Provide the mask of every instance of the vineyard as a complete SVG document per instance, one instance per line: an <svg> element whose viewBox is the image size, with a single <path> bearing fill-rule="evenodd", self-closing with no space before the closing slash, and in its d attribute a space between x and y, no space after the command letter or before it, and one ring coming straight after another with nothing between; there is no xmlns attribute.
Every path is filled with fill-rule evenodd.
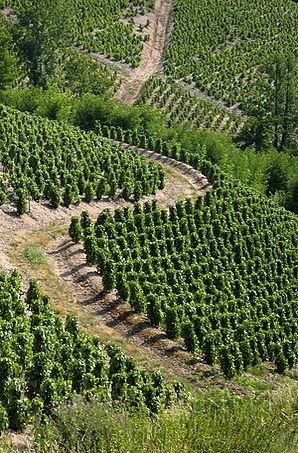
<svg viewBox="0 0 298 453"><path fill-rule="evenodd" d="M262 89L266 71L262 71L274 53L293 54L297 49L297 25L298 6L290 0L285 1L277 0L272 2L251 0L241 0L236 2L227 2L220 0L213 2L194 2L190 0L182 0L176 4L174 12L174 27L166 56L164 68L166 75L173 80L183 79L190 84L193 80L197 87L208 94L224 101L230 106L239 105L242 109L247 110L264 95Z"/></svg>
<svg viewBox="0 0 298 453"><path fill-rule="evenodd" d="M0 0L0 452L20 452L145 452L276 453L297 451L298 279L298 131L297 0L196 1L192 0ZM26 446L20 444L22 435L29 439Z"/></svg>
<svg viewBox="0 0 298 453"><path fill-rule="evenodd" d="M107 57L116 60L132 65L134 67L138 66L140 62L143 43L147 39L146 30L149 22L142 20L146 13L154 8L155 0L143 0L139 1L133 0L101 1L100 3L93 0L83 1L78 0L72 1L64 0L61 2L55 2L55 5L47 5L51 8L57 7L67 14L67 26L70 22L72 26L67 28L68 32L68 40L73 45L92 52L103 54ZM0 1L0 7L12 7L13 13L19 15L24 13L27 14L31 7L30 2L8 1ZM37 6L48 7L43 1ZM35 13L36 9L31 9ZM48 10L45 14L49 14Z"/></svg>
<svg viewBox="0 0 298 453"><path fill-rule="evenodd" d="M8 428L23 430L34 414L46 415L65 401L70 401L76 392L86 397L99 394L102 400L113 401L121 400L128 404L146 407L155 414L162 406L171 404L182 390L178 383L172 389L165 384L160 373L150 373L139 369L136 361L124 355L120 348L112 345L102 345L97 338L81 332L77 320L73 315L69 315L64 323L61 317L55 314L48 296L43 295L35 280L31 281L24 298L21 278L15 270L9 275L1 274L0 298L1 302L0 344L1 352L0 363L1 367L0 430Z"/></svg>
<svg viewBox="0 0 298 453"><path fill-rule="evenodd" d="M127 208L117 210L113 216L107 209L103 211L93 225L85 219L73 218L69 232L76 242L83 236L87 262L95 264L102 275L104 288L108 290L116 288L120 298L128 301L136 311L146 313L152 325L163 326L170 338L183 337L188 350L201 352L208 364L219 362L228 377L247 369L248 365L268 360L274 361L279 372L293 367L297 360L297 274L298 270L297 241L298 226L296 217L277 208L261 197L244 189L230 186L220 179L216 188L195 202L188 200L179 202L168 211L160 210L154 202L147 202L142 209L138 204L132 212Z"/></svg>

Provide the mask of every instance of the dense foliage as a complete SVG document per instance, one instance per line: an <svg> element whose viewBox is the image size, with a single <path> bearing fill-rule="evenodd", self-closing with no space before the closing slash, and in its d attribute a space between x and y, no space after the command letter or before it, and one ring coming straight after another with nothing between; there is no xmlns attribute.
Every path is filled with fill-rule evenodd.
<svg viewBox="0 0 298 453"><path fill-rule="evenodd" d="M93 401L85 405L77 401L74 406L63 407L52 422L46 425L37 423L35 427L34 445L36 453L66 453L73 451L80 453L98 452L121 453L143 453L154 452L171 453L175 452L192 453L210 452L215 453L227 453L242 452L257 453L264 452L277 453L297 450L298 444L297 418L295 414L296 401L294 392L286 391L281 394L281 403L251 396L230 395L225 389L207 393L201 392L196 395L192 404L182 405L178 409L163 411L156 417L152 418L142 411L130 413L122 411L115 413L108 407ZM4 453L13 453L8 448Z"/></svg>
<svg viewBox="0 0 298 453"><path fill-rule="evenodd" d="M71 400L74 394L80 394L85 398L95 397L99 400L109 403L120 401L127 406L143 407L154 413L162 407L171 403L176 393L167 386L159 372L152 373L140 370L135 360L126 356L119 348L111 344L104 347L97 338L81 332L76 318L69 314L65 322L53 310L48 296L42 294L35 280L31 281L28 289L24 294L21 278L14 270L10 275L0 274L0 391L0 431L9 427L20 431L27 425L33 415L43 416L49 414L61 404ZM176 389L180 391L182 387L177 384Z"/></svg>
<svg viewBox="0 0 298 453"><path fill-rule="evenodd" d="M2 106L0 112L0 161L3 168L0 180L0 197L2 203L6 201L8 193L13 189L14 196L19 214L26 212L28 199L30 197L37 201L43 198L47 199L54 208L58 207L62 202L67 205L80 203L82 197L87 201L107 195L112 199L121 194L127 200L133 195L136 199L145 194L155 193L158 188L163 188L165 181L165 174L161 165L152 163L140 156L136 150L127 152L119 146L98 138L93 133L84 133L78 129L60 125L41 118L35 118L31 116Z"/></svg>
<svg viewBox="0 0 298 453"><path fill-rule="evenodd" d="M248 365L268 360L274 361L279 373L297 363L298 289L298 224L295 216L255 193L224 181L214 168L206 168L207 172L213 179L215 189L193 202L189 200L179 202L167 211L158 209L156 202L146 202L143 209L137 204L133 212L127 208L117 210L113 216L109 210L104 210L93 225L78 231L77 239L82 235L88 263L96 264L102 276L104 287L108 290L116 288L120 298L128 301L137 312L146 312L152 325L162 325L170 338L183 337L188 350L201 352L209 364L220 362L222 370L229 377L246 369Z"/></svg>

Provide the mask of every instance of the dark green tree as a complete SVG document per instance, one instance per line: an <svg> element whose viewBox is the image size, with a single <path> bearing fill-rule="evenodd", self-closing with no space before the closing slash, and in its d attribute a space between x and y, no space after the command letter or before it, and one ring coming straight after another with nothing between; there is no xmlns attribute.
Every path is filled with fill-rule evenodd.
<svg viewBox="0 0 298 453"><path fill-rule="evenodd" d="M24 56L28 63L30 80L34 85L48 88L55 78L57 74L58 60L57 56L59 47L69 44L71 33L72 2L68 0L35 0L31 1L21 2L17 9L18 25L19 30L17 39L20 48Z"/></svg>
<svg viewBox="0 0 298 453"><path fill-rule="evenodd" d="M7 22L1 14L0 19L0 90L5 89L12 85L15 81L18 75L19 60L18 60L12 35L9 31Z"/></svg>
<svg viewBox="0 0 298 453"><path fill-rule="evenodd" d="M298 70L297 57L294 55L284 55L280 53L276 53L261 70L263 72L261 92L258 101L254 103L250 113L252 117L247 124L241 138L248 144L255 143L257 149L264 148L272 145L280 151L291 146L297 141L298 127Z"/></svg>

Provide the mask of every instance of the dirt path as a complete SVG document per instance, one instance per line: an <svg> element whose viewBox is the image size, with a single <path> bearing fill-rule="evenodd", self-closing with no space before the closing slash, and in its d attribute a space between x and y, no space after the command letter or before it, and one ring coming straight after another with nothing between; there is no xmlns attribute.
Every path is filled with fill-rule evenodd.
<svg viewBox="0 0 298 453"><path fill-rule="evenodd" d="M0 234L1 238L0 259L0 267L4 270L9 270L15 267L19 267L26 279L33 276L37 278L44 290L48 293L57 309L63 313L70 311L74 312L82 324L89 332L102 336L103 332L109 338L124 342L123 347L130 354L132 344L144 364L148 362L179 379L183 379L199 387L208 387L212 385L230 388L234 393L245 392L241 387L223 379L216 370L205 364L199 356L186 352L182 342L170 341L162 329L151 327L145 316L135 314L127 303L117 299L115 291L107 293L103 290L102 281L95 268L86 264L85 255L81 244L74 244L65 234L65 230L69 223L71 216L80 214L83 210L88 210L94 219L106 206L114 210L118 207L133 204L118 198L112 202L105 198L98 202L85 203L67 208L51 209L44 204L31 202L31 212L19 218L15 213L15 207L6 205L0 209ZM147 150L140 150L141 154L145 155L150 159L161 162L167 170L167 182L165 188L154 196L144 197L143 202L149 199L156 198L160 207L166 208L179 199L197 196L212 187L204 176L188 165ZM24 266L22 254L26 245L38 242L38 236L42 237L42 244L48 256L48 269L31 269L27 262ZM57 225L64 228L64 233L58 233ZM56 231L54 235L51 225ZM44 232L47 228L46 239ZM10 252L18 249L17 253Z"/></svg>
<svg viewBox="0 0 298 453"><path fill-rule="evenodd" d="M129 104L133 104L138 97L146 81L151 76L161 71L168 38L170 34L171 22L171 16L173 5L173 0L156 0L155 10L147 15L150 21L150 25L146 31L150 38L148 42L144 42L141 63L136 69L126 69L123 74L122 84L115 97Z"/></svg>
<svg viewBox="0 0 298 453"><path fill-rule="evenodd" d="M93 52L88 52L80 47L74 47L77 51L86 53L96 60L119 71L121 75L122 84L114 97L128 104L133 104L137 100L146 81L153 75L161 72L167 43L170 35L171 25L171 18L174 0L156 0L156 4L154 10L146 15L144 20L149 20L150 24L146 30L146 34L149 35L149 40L143 43L143 48L140 65L136 68L132 68L131 66L112 59L107 58L105 55Z"/></svg>
<svg viewBox="0 0 298 453"><path fill-rule="evenodd" d="M122 84L114 97L128 104L133 104L137 100L146 81L153 75L161 72L164 59L165 52L171 29L171 18L174 0L156 0L154 11L148 13L144 18L150 20L150 24L146 30L146 34L149 35L149 40L143 43L143 48L140 65L136 68L132 68L131 66L112 59L107 58L105 55L94 52L90 52L78 47L74 47L77 51L86 53L96 60L119 71L121 75Z"/></svg>

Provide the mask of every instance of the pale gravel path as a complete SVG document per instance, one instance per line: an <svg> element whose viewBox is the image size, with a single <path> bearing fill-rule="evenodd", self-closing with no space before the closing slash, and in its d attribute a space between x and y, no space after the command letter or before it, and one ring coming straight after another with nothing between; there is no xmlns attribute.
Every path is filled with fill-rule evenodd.
<svg viewBox="0 0 298 453"><path fill-rule="evenodd" d="M151 76L160 72L162 68L167 43L171 28L171 18L174 0L156 0L155 8L153 12L149 13L146 17L150 20L150 25L146 32L150 37L148 42L144 42L142 56L140 64L137 68L130 68L124 71L124 76L122 80L122 84L115 97L126 103L131 104L135 103L138 98L145 83Z"/></svg>

